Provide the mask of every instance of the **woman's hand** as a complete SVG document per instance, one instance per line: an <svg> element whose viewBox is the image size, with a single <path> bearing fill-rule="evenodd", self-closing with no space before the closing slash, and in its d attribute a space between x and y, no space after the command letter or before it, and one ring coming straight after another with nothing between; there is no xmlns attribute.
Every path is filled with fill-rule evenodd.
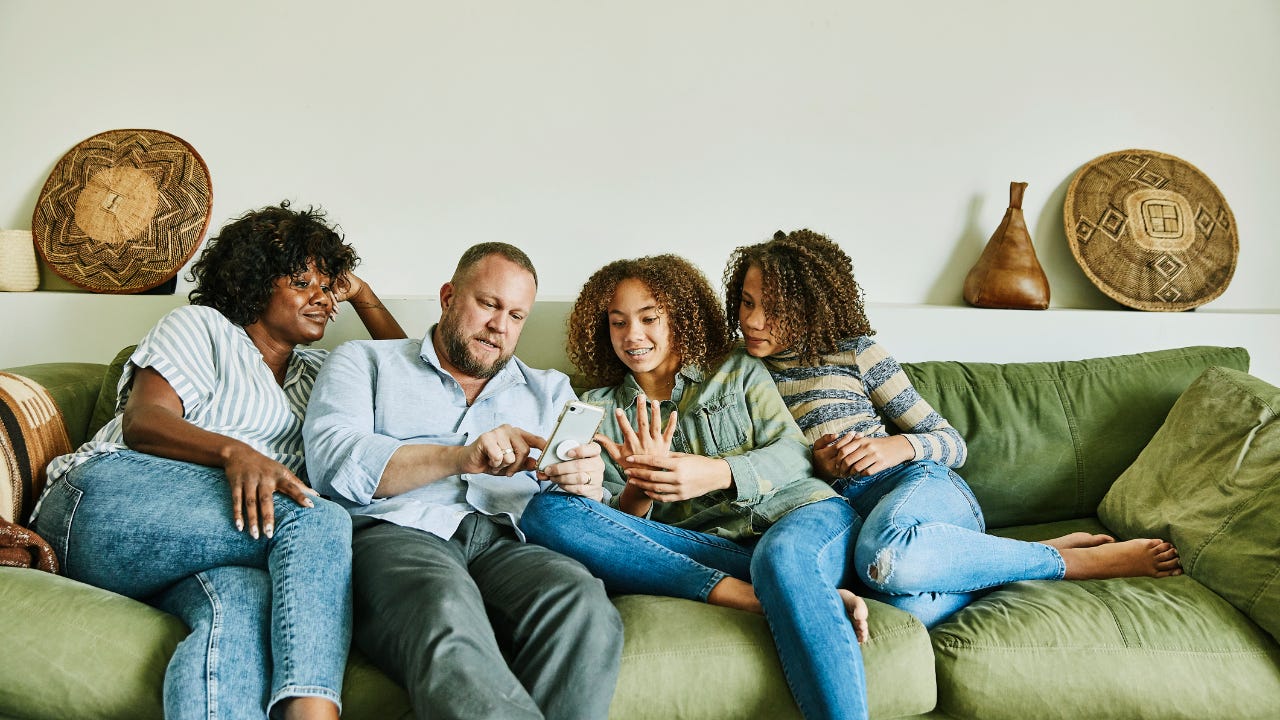
<svg viewBox="0 0 1280 720"><path fill-rule="evenodd" d="M313 503L309 496L316 496L315 492L286 467L247 445L240 444L233 447L226 455L224 469L231 492L232 511L237 530L244 531L246 519L250 535L256 540L259 536L259 522L268 539L274 536L274 508L273 493L278 492L286 495L303 507L314 507Z"/></svg>
<svg viewBox="0 0 1280 720"><path fill-rule="evenodd" d="M347 272L340 279L334 281L330 295L331 304L329 314L330 321L335 320L339 314L339 304L346 301L355 309L362 323L373 339L400 339L408 337L399 324L368 284L352 272Z"/></svg>
<svg viewBox="0 0 1280 720"><path fill-rule="evenodd" d="M856 475L869 476L915 458L914 448L906 438L900 435L868 438L854 431L838 438L833 434L825 434L814 444L813 453L814 466L820 477L830 480Z"/></svg>
<svg viewBox="0 0 1280 720"><path fill-rule="evenodd" d="M367 288L366 283L352 272L347 272L338 279L334 280L329 293L331 301L330 318L335 320L338 315L340 303L354 298Z"/></svg>
<svg viewBox="0 0 1280 720"><path fill-rule="evenodd" d="M714 491L728 489L733 486L731 468L725 460L705 457L700 455L668 452L664 455L637 455L626 458L634 467L628 473L628 485L635 485L650 499L665 502L674 502L702 496Z"/></svg>

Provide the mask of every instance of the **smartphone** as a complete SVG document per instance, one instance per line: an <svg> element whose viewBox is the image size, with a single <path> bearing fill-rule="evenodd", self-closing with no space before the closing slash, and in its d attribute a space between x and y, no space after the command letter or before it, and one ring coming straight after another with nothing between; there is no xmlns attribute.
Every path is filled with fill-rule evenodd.
<svg viewBox="0 0 1280 720"><path fill-rule="evenodd" d="M565 454L579 446L589 443L602 422L604 411L600 407L579 401L573 400L566 403L559 416L545 449L540 456L536 467L538 471L544 471L549 465L574 459Z"/></svg>

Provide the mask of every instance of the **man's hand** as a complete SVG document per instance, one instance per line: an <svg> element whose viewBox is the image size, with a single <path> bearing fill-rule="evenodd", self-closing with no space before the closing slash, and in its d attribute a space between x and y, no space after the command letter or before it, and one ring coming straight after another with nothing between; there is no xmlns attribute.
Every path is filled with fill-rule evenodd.
<svg viewBox="0 0 1280 720"><path fill-rule="evenodd" d="M505 424L479 435L470 445L462 446L458 473L479 473L501 476L511 476L518 472L535 469L535 461L529 457L531 447L545 451L545 439L521 428Z"/></svg>
<svg viewBox="0 0 1280 720"><path fill-rule="evenodd" d="M582 496L598 501L602 501L604 492L603 486L604 462L602 458L600 444L591 442L576 448L568 453L574 460L549 465L541 476L557 484L560 489L568 493Z"/></svg>
<svg viewBox="0 0 1280 720"><path fill-rule="evenodd" d="M830 480L856 475L869 476L907 461L912 460L915 456L914 448L906 438L900 435L868 438L854 431L838 438L833 434L825 434L814 444L813 453L814 465L820 477Z"/></svg>

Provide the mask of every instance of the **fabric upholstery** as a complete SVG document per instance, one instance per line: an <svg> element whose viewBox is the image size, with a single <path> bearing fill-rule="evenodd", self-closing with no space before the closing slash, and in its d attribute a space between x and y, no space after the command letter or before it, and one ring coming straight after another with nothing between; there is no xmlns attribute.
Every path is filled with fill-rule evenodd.
<svg viewBox="0 0 1280 720"><path fill-rule="evenodd" d="M782 719L800 717L786 684L764 617L681 599L628 595L614 599L626 629L621 674L612 707L611 716L667 718L725 718L740 717ZM933 655L924 626L910 614L869 599L870 640L862 645L872 717L896 717L929 712L936 702L936 689L932 672ZM714 688L714 692L693 693L687 688ZM678 692L662 692L661 688L685 688Z"/></svg>
<svg viewBox="0 0 1280 720"><path fill-rule="evenodd" d="M933 631L940 709L956 717L1010 720L1061 718L1101 720L1164 720L1168 718L1274 718L1280 690L1280 648L1264 631L1203 585L1186 575L1178 577L1059 582L1033 581L1007 585L961 611Z"/></svg>
<svg viewBox="0 0 1280 720"><path fill-rule="evenodd" d="M1248 374L1224 368L1209 368L1184 392L1149 445L1113 485L1098 510L1102 521L1127 537L1161 537L1171 539L1178 548L1184 571L1223 597L1280 640L1280 418L1280 389Z"/></svg>
<svg viewBox="0 0 1280 720"><path fill-rule="evenodd" d="M904 368L921 394L967 441L970 460L957 471L969 483L981 504L990 528L1091 517L1113 480L1130 465L1157 430L1179 395L1208 365L1220 365L1247 371L1249 354L1242 348L1191 347L1079 361L1001 364L945 362L903 363Z"/></svg>
<svg viewBox="0 0 1280 720"><path fill-rule="evenodd" d="M124 365L129 359L137 347L136 343L126 347L119 351L107 368L96 396L96 400L86 433L87 437L91 437L109 421L114 417L115 413L119 381L123 372Z"/></svg>

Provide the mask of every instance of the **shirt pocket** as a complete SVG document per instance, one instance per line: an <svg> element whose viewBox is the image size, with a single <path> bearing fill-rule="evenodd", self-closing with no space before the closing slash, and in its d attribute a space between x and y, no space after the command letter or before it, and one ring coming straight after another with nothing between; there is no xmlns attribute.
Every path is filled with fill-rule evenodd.
<svg viewBox="0 0 1280 720"><path fill-rule="evenodd" d="M738 454L747 450L748 431L750 420L744 397L733 393L728 393L707 401L695 409L694 414L697 424L697 430L703 449L701 454L716 457Z"/></svg>

